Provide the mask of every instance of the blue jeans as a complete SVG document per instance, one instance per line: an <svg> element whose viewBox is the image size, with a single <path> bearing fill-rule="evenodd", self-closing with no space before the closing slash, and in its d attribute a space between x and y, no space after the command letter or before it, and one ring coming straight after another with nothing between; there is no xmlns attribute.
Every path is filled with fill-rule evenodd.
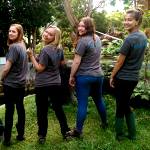
<svg viewBox="0 0 150 150"><path fill-rule="evenodd" d="M91 76L87 76L83 75L85 76L77 76L76 79L76 91L78 103L77 116L76 129L80 132L82 132L83 125L86 117L87 112L88 98L90 96L91 96L97 108L99 114L101 118L102 124L105 124L107 122L106 117L106 113L105 104L102 97L102 91L103 77L101 76L97 77Z"/></svg>

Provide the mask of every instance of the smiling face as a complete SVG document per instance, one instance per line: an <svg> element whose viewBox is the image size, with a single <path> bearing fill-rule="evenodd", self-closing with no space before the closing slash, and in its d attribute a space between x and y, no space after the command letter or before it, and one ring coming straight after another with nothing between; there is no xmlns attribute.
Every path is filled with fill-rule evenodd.
<svg viewBox="0 0 150 150"><path fill-rule="evenodd" d="M18 37L19 34L17 28L15 26L11 26L9 29L9 33L8 36L9 40L14 41L16 41Z"/></svg>
<svg viewBox="0 0 150 150"><path fill-rule="evenodd" d="M43 32L42 39L43 41L46 45L54 41L55 40L55 36L56 32L55 33L55 28L48 28Z"/></svg>
<svg viewBox="0 0 150 150"><path fill-rule="evenodd" d="M81 37L82 35L86 34L87 30L86 31L85 25L83 21L80 21L78 25L78 32Z"/></svg>
<svg viewBox="0 0 150 150"><path fill-rule="evenodd" d="M138 21L136 21L134 16L132 15L134 14L128 13L125 15L124 22L124 26L127 31L130 32L130 33L136 31L134 30L138 30L136 29L140 26L139 25Z"/></svg>

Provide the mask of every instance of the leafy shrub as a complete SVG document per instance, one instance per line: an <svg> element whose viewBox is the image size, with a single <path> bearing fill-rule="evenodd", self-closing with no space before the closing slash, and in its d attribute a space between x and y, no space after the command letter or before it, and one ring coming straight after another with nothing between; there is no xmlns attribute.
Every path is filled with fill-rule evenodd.
<svg viewBox="0 0 150 150"><path fill-rule="evenodd" d="M143 99L148 100L150 100L150 85L149 87L150 83L150 67L149 69L150 63L150 42L148 42L148 44L145 54L144 63L142 68L140 72L140 80L137 86L134 91L133 95L134 97L139 96Z"/></svg>
<svg viewBox="0 0 150 150"><path fill-rule="evenodd" d="M41 50L43 47L43 43L41 42L37 44L35 48L35 53L38 54L39 54Z"/></svg>
<svg viewBox="0 0 150 150"><path fill-rule="evenodd" d="M145 80L140 80L138 84L134 90L134 92L132 96L133 97L139 96L142 98L140 99L150 100L150 88L149 84L150 86L150 81L147 80L143 81Z"/></svg>
<svg viewBox="0 0 150 150"><path fill-rule="evenodd" d="M107 46L102 48L102 55L106 55L105 56L109 55L113 56L118 54L120 48L123 42L122 40L114 40L110 42L109 41Z"/></svg>

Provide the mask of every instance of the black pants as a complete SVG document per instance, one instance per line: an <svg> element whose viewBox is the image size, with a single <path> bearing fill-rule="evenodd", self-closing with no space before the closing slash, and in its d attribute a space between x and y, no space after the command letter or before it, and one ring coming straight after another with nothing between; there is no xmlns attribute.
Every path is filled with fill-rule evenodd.
<svg viewBox="0 0 150 150"><path fill-rule="evenodd" d="M36 87L35 90L36 94L36 98L37 114L38 127L39 127L38 131L38 135L40 136L44 136L45 137L47 133L48 124L48 120L47 116L48 112L48 108L49 104L48 105L48 100L49 98L52 104L52 107L55 112L55 113L60 125L62 135L65 136L65 134L69 129L67 124L67 120L64 112L62 107L61 96L61 90L60 92L61 87L57 85L57 86L40 87Z"/></svg>
<svg viewBox="0 0 150 150"><path fill-rule="evenodd" d="M130 98L132 94L134 89L136 86L138 82L136 81L130 81L126 80L116 79L115 82L115 88L116 104L116 117L121 118L130 113L131 111L130 102Z"/></svg>
<svg viewBox="0 0 150 150"><path fill-rule="evenodd" d="M18 133L19 136L23 136L24 135L25 119L25 111L23 101L25 92L25 88L13 88L9 86L4 86L4 90L5 106L5 123L4 136L4 140L9 141L10 141L12 128L13 124L13 118L15 106L16 104L16 108L18 116L18 121L16 125Z"/></svg>

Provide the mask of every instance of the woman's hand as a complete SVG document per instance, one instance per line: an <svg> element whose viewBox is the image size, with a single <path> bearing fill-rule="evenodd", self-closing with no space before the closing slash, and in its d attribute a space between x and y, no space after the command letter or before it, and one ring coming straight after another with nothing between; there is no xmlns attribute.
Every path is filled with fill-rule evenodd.
<svg viewBox="0 0 150 150"><path fill-rule="evenodd" d="M114 83L114 78L110 78L109 84L110 82L110 87L115 88Z"/></svg>
<svg viewBox="0 0 150 150"><path fill-rule="evenodd" d="M69 81L69 85L73 87L75 86L75 78L70 76Z"/></svg>
<svg viewBox="0 0 150 150"><path fill-rule="evenodd" d="M27 51L27 55L31 58L33 55L33 50L30 48L28 48Z"/></svg>

